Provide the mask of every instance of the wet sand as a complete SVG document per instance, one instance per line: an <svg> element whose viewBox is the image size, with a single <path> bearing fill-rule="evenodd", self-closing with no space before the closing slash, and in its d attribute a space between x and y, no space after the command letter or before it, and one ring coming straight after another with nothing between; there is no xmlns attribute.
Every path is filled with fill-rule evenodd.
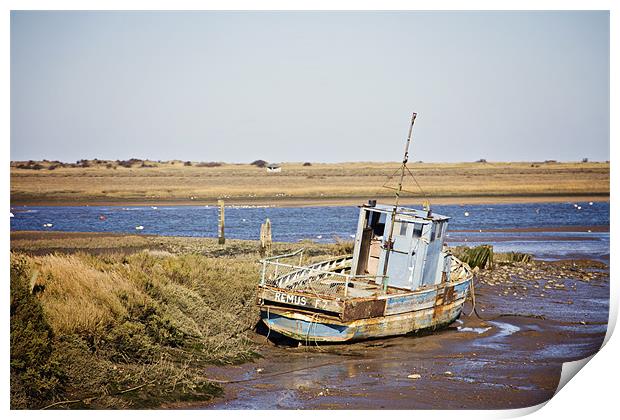
<svg viewBox="0 0 620 420"><path fill-rule="evenodd" d="M390 338L343 345L306 345L299 347L278 346L263 336L255 336L262 345L263 358L254 363L233 367L214 367L208 374L215 379L241 382L225 384L225 397L203 408L220 409L500 409L532 406L551 399L557 387L563 362L584 358L598 351L604 338L608 316L609 293L608 268L605 264L589 261L560 261L556 262L536 262L500 268L492 272L480 272L476 289L477 310L484 319L491 319L500 314L521 314L530 316L504 316L491 321L480 320L475 314L468 315L472 306L467 304L462 317L446 329L422 335ZM407 377L418 374L419 380Z"/></svg>

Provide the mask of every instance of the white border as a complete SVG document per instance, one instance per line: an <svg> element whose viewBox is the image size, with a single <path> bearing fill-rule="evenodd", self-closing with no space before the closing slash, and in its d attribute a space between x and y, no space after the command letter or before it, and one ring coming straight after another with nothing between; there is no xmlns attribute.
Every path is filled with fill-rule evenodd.
<svg viewBox="0 0 620 420"><path fill-rule="evenodd" d="M121 1L117 0L105 1L21 1L9 0L3 2L2 27L0 34L0 46L4 60L1 72L4 88L0 126L2 130L1 154L5 165L1 176L5 186L2 196L5 212L10 206L9 148L10 144L10 95L9 59L10 39L10 10L233 10L610 10L611 40L611 75L619 75L618 58L618 2L598 0L587 1L569 0L560 1L544 0L501 1L497 0L427 2L416 0L357 1L335 0L298 1L268 0L259 2L248 0L214 1L185 0ZM536 411L531 418L551 416L566 418L607 418L617 398L615 390L620 365L614 353L618 353L618 337L609 339L617 318L618 296L615 264L611 264L612 296L610 303L610 321L605 348L584 367L577 380L571 381L541 410L535 411L546 404L531 409L497 411L414 411L391 411L390 416L406 418L444 418L449 415L465 419L498 418L520 416ZM309 410L301 412L282 411L276 412L199 412L177 411L173 412L135 411L130 412L132 417L169 416L181 417L198 415L212 417L223 415L232 418L243 418L248 416L316 418L318 412ZM78 412L9 412L9 349L8 308L5 307L2 333L4 361L1 366L5 386L2 395L4 408L7 414L17 417L26 416L77 416L81 417L84 413ZM9 223L7 219L1 253L5 261L2 294L3 303L9 302ZM618 115L617 77L611 77L611 102L610 115ZM617 209L611 204L611 253L615 255ZM319 413L321 417L344 417L366 415L361 412L332 411ZM617 119L611 118L610 139L617 139ZM611 171L612 196L617 186L617 172L612 164ZM89 416L98 417L109 416L108 411L88 412ZM616 143L610 141L610 156L618 156ZM371 411L368 415L377 415L377 411ZM115 416L129 414L116 412Z"/></svg>

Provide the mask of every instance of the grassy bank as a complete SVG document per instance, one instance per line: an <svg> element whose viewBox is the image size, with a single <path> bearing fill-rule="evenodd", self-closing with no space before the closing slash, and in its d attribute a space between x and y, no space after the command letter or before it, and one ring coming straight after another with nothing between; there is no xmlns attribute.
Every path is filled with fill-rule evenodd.
<svg viewBox="0 0 620 420"><path fill-rule="evenodd" d="M259 357L257 339L252 330L258 320L255 296L259 272L257 243L250 241L229 241L225 247L210 239L174 238L82 234L44 235L19 232L12 235L11 272L11 408L132 408L155 407L167 402L204 401L222 393L221 387L208 381L203 375L203 368L210 364L234 364ZM348 251L343 245L307 245L311 259ZM275 245L278 252L295 245Z"/></svg>
<svg viewBox="0 0 620 420"><path fill-rule="evenodd" d="M399 166L397 162L370 162L319 164L283 163L281 173L268 173L266 169L249 164L218 164L194 162L176 162L128 161L121 163L93 160L64 166L51 162L13 162L11 166L11 205L32 204L115 204L140 203L211 204L220 197L230 202L247 204L334 203L359 203L374 197L392 197L393 191L382 187ZM591 199L606 199L609 194L609 163L599 162L570 163L550 162L515 162L511 163L491 162L471 163L411 163L410 167L420 186L427 195L444 201L459 202L471 199L486 202L509 200L528 200L576 197ZM423 196L415 182L408 176L405 187L405 196L417 202L422 200ZM393 187L397 181L393 179L386 184Z"/></svg>

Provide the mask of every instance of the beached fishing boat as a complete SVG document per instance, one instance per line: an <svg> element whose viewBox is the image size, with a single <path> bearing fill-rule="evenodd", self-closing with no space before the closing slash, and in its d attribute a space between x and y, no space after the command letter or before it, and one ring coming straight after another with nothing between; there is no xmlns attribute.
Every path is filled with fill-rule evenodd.
<svg viewBox="0 0 620 420"><path fill-rule="evenodd" d="M449 217L433 213L428 205L423 210L399 206L413 125L417 115L413 113L394 205L382 205L373 200L361 206L352 254L308 265L303 265L303 251L263 259L258 298L262 322L271 330L303 342L339 342L407 334L449 325L459 317L468 293L473 275L470 267L452 255L444 244Z"/></svg>

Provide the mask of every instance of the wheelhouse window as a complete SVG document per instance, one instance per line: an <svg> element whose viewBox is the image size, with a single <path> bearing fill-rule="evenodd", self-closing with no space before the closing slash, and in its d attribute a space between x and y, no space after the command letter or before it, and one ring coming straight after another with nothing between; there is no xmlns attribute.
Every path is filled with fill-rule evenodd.
<svg viewBox="0 0 620 420"><path fill-rule="evenodd" d="M408 223L404 222L400 221L402 222L399 222L400 226L399 233L401 236L406 236L407 231Z"/></svg>
<svg viewBox="0 0 620 420"><path fill-rule="evenodd" d="M385 228L386 214L379 212L372 212L369 222L369 227L373 229L373 234L376 236L383 236L384 234Z"/></svg>
<svg viewBox="0 0 620 420"><path fill-rule="evenodd" d="M440 239L442 236L444 228L444 222L439 222L437 225L437 239Z"/></svg>
<svg viewBox="0 0 620 420"><path fill-rule="evenodd" d="M412 230L412 238L417 239L415 238L420 238L422 235L423 224L418 223L414 223L414 227Z"/></svg>

